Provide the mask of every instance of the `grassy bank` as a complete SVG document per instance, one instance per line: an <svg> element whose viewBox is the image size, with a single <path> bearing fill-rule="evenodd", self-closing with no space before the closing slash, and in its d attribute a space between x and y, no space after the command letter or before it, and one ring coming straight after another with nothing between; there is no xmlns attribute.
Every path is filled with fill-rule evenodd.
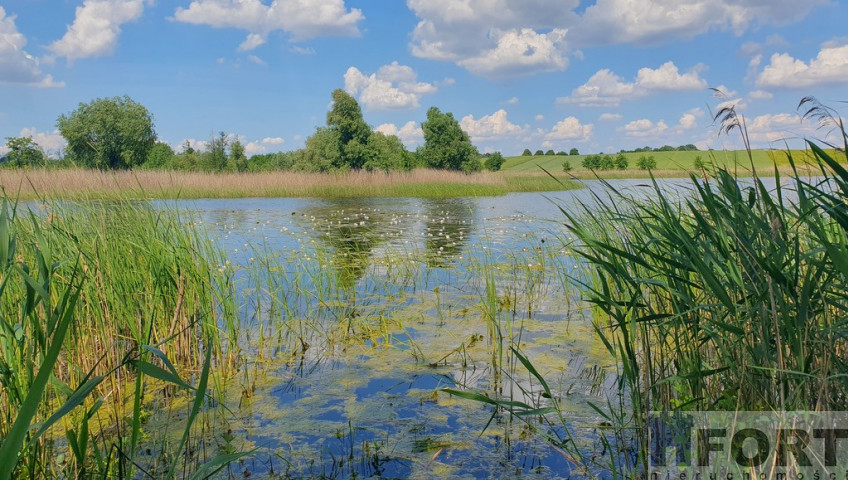
<svg viewBox="0 0 848 480"><path fill-rule="evenodd" d="M332 198L355 197L411 197L438 198L472 196L497 196L512 192L549 191L579 188L578 184L568 182L563 174L561 182L555 181L540 171L514 174L488 173L465 174L457 172L430 170L416 170L408 172L372 173L361 171L342 174L329 174L282 172L252 173L213 173L157 171L105 171L78 169L59 170L0 170L0 185L10 194L22 199L32 199L38 197L73 199L107 199L132 197L139 198L229 198L252 197L317 197Z"/></svg>
<svg viewBox="0 0 848 480"><path fill-rule="evenodd" d="M616 169L591 171L582 167L582 161L588 155L564 156L556 155L546 156L516 156L507 158L501 169L506 173L519 173L539 171L542 169L559 174L563 173L563 162L569 162L572 168L568 173L578 179L590 179L599 176L603 178L648 178L652 176L659 178L686 178L692 173L701 174L720 168L724 169L740 177L751 176L751 162L759 175L773 176L776 165L782 174L789 174L793 171L787 155L791 155L798 170L802 173L813 171L817 168L815 159L811 152L800 150L787 151L771 150L751 150L751 160L746 150L736 151L680 151L627 153L623 154L628 163L628 168L621 170ZM637 160L643 156L652 156L656 162L656 167L650 171L637 168ZM696 157L705 164L705 169L695 168ZM614 159L619 154L611 154Z"/></svg>

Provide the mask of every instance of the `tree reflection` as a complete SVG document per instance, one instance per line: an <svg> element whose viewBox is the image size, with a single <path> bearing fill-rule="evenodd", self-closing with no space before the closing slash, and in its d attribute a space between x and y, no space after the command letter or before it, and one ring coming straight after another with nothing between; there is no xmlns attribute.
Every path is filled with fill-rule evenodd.
<svg viewBox="0 0 848 480"><path fill-rule="evenodd" d="M467 243L473 226L474 214L472 201L467 198L453 198L438 200L424 200L426 215L425 230L425 242L426 260L429 267L444 268L450 266L463 251Z"/></svg>

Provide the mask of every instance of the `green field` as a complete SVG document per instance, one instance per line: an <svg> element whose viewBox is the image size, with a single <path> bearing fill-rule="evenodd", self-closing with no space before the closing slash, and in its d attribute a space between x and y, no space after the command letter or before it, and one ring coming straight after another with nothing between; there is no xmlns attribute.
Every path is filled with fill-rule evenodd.
<svg viewBox="0 0 848 480"><path fill-rule="evenodd" d="M607 177L622 177L647 176L648 172L637 167L637 160L642 156L653 156L657 164L655 173L661 176L683 175L698 170L694 167L697 156L706 164L725 167L732 171L738 169L740 173L750 169L750 162L746 151L673 151L629 153L624 154L628 161L628 168L624 170L616 170L596 171L599 175ZM570 162L572 169L571 173L577 176L590 175L592 174L580 164L587 155L566 156L558 155L541 155L539 156L519 156L507 157L502 170L510 172L528 172L546 170L552 173L559 173L563 171L563 162ZM779 150L753 150L752 154L755 168L766 175L776 164L780 167L788 167L787 152ZM802 163L810 157L808 152L795 150L791 152L796 163ZM619 154L610 154L614 158Z"/></svg>

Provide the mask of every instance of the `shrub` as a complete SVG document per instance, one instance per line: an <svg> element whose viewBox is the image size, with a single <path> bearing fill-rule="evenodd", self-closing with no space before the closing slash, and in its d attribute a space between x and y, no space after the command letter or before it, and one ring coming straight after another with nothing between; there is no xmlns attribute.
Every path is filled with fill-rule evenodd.
<svg viewBox="0 0 848 480"><path fill-rule="evenodd" d="M563 171L568 172L570 172L573 168L570 162L571 161L564 161L562 164Z"/></svg>
<svg viewBox="0 0 848 480"><path fill-rule="evenodd" d="M657 164L655 159L652 155L648 156L643 155L638 158L637 163L637 167L642 170L650 170L655 169Z"/></svg>

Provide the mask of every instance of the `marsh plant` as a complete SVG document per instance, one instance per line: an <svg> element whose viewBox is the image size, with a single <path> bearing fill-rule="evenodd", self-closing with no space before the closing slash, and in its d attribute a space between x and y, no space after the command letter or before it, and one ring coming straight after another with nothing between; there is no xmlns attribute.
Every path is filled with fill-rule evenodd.
<svg viewBox="0 0 848 480"><path fill-rule="evenodd" d="M224 290L228 274L215 268L221 257L208 239L174 212L136 205L129 202L76 204L46 203L41 210L11 205L4 199L0 213L0 439L0 478L31 478L115 476L127 478L138 472L170 478L178 474L213 471L224 466L220 458L202 458L185 448L200 441L204 433L194 423L208 398L209 374L213 362L220 363L226 341L219 332L230 309ZM165 445L151 445L145 423L157 398L182 397L188 402L182 432L158 458L140 454L143 442L147 451L165 449ZM194 377L194 384L184 379Z"/></svg>

